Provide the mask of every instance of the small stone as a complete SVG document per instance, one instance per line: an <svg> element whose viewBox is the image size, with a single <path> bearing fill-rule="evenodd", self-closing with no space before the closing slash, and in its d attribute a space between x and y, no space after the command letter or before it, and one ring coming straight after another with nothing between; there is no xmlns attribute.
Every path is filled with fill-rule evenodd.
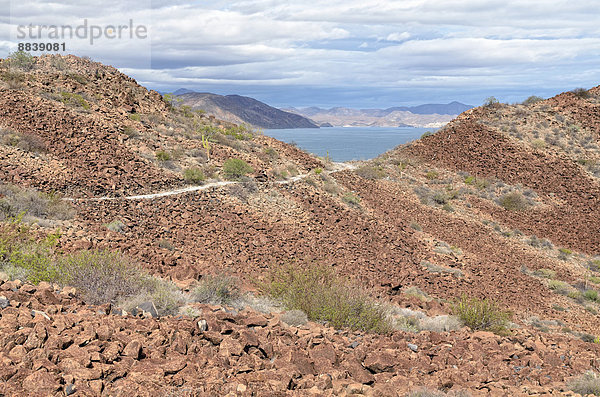
<svg viewBox="0 0 600 397"><path fill-rule="evenodd" d="M0 296L0 309L4 309L10 306L10 302L6 297L2 296Z"/></svg>
<svg viewBox="0 0 600 397"><path fill-rule="evenodd" d="M136 309L141 310L145 316L150 316L154 318L158 318L159 316L156 308L153 302L149 301L147 301L140 304L136 307Z"/></svg>
<svg viewBox="0 0 600 397"><path fill-rule="evenodd" d="M36 310L32 310L31 313L32 316L34 317L38 315L40 315L44 317L48 320L51 321L51 318L45 312Z"/></svg>
<svg viewBox="0 0 600 397"><path fill-rule="evenodd" d="M65 395L68 396L74 394L76 390L75 385L71 383L65 386Z"/></svg>
<svg viewBox="0 0 600 397"><path fill-rule="evenodd" d="M357 341L352 342L349 346L349 348L352 348L353 349L359 346L359 342Z"/></svg>
<svg viewBox="0 0 600 397"><path fill-rule="evenodd" d="M409 349L413 351L413 352L417 352L418 350L418 346L414 344L408 343L407 345Z"/></svg>
<svg viewBox="0 0 600 397"><path fill-rule="evenodd" d="M208 331L208 324L206 320L199 320L197 324L200 331L204 332Z"/></svg>
<svg viewBox="0 0 600 397"><path fill-rule="evenodd" d="M137 360L141 354L142 346L141 342L137 340L133 340L127 344L123 350L123 355Z"/></svg>

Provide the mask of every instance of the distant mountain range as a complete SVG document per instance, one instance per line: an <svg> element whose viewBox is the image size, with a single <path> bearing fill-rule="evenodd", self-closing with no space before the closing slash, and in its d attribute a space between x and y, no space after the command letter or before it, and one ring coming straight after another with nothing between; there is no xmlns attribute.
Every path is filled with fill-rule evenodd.
<svg viewBox="0 0 600 397"><path fill-rule="evenodd" d="M385 109L357 109L338 107L323 109L318 107L296 108L286 108L282 110L307 117L322 126L330 125L337 126L390 126L441 127L461 113L473 107L455 101L448 104L427 104L410 107L392 107Z"/></svg>
<svg viewBox="0 0 600 397"><path fill-rule="evenodd" d="M219 119L239 124L248 124L256 127L268 129L311 128L341 126L428 127L432 128L441 127L461 113L473 107L456 101L446 104L427 104L409 107L392 107L385 109L356 109L341 107L326 109L315 107L277 109L253 98L237 95L221 95L197 92L184 88L180 88L173 93L181 100L181 104L189 106L194 109L200 109Z"/></svg>
<svg viewBox="0 0 600 397"><path fill-rule="evenodd" d="M181 104L189 106L193 109L201 109L210 115L214 115L216 118L238 124L249 124L256 127L268 129L307 128L318 128L318 125L311 120L301 115L292 113L277 109L255 99L238 95L229 95L225 96L209 93L200 93L184 89L180 89L174 92L182 101Z"/></svg>

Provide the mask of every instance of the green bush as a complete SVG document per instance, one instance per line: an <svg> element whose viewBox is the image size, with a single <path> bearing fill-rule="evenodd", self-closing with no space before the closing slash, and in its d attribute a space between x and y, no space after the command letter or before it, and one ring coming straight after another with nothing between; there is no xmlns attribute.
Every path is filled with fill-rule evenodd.
<svg viewBox="0 0 600 397"><path fill-rule="evenodd" d="M544 100L543 98L538 96L533 95L529 97L521 104L529 106L542 101Z"/></svg>
<svg viewBox="0 0 600 397"><path fill-rule="evenodd" d="M32 69L35 63L35 58L30 54L21 50L22 51L17 51L10 54L8 58L10 67L13 68L19 69L24 71L28 71Z"/></svg>
<svg viewBox="0 0 600 397"><path fill-rule="evenodd" d="M439 173L436 171L428 171L425 176L427 180L434 180L438 178L439 177Z"/></svg>
<svg viewBox="0 0 600 397"><path fill-rule="evenodd" d="M574 380L568 384L568 389L576 393L583 395L591 395L600 396L600 375L599 375L593 371L588 371L580 377Z"/></svg>
<svg viewBox="0 0 600 397"><path fill-rule="evenodd" d="M382 179L386 177L387 175L383 167L379 166L374 166L366 165L356 169L355 173L363 178L371 180Z"/></svg>
<svg viewBox="0 0 600 397"><path fill-rule="evenodd" d="M128 310L145 301L152 301L160 315L174 314L180 306L186 302L181 292L170 282L153 277L138 267L127 257L117 252L101 251L83 251L64 256L57 252L56 248L60 233L51 234L40 240L36 239L29 226L22 223L21 218L17 217L7 222L0 222L0 269L6 272L13 278L17 277L33 283L44 281L75 287L87 304L122 303Z"/></svg>
<svg viewBox="0 0 600 397"><path fill-rule="evenodd" d="M132 113L128 115L129 119L133 120L134 121L140 121L141 119L140 115L136 113Z"/></svg>
<svg viewBox="0 0 600 397"><path fill-rule="evenodd" d="M511 192L504 195L498 199L498 204L504 208L510 211L523 211L527 209L530 205L526 198L519 192Z"/></svg>
<svg viewBox="0 0 600 397"><path fill-rule="evenodd" d="M495 106L499 104L499 102L495 97L491 96L485 99L483 106L486 107L490 107Z"/></svg>
<svg viewBox="0 0 600 397"><path fill-rule="evenodd" d="M67 105L83 108L85 110L90 110L90 105L80 94L67 92L60 92L61 101Z"/></svg>
<svg viewBox="0 0 600 397"><path fill-rule="evenodd" d="M301 310L306 313L309 319L313 321L325 321L335 328L347 328L369 332L386 333L391 330L391 325L387 318L387 313L383 306L371 299L367 295L338 277L334 274L333 270L324 266L314 265L302 268L289 265L275 268L267 275L267 280L259 286L261 291L275 299L281 301L287 310Z"/></svg>
<svg viewBox="0 0 600 397"><path fill-rule="evenodd" d="M215 276L209 275L202 277L198 286L192 290L191 294L194 301L207 304L220 305L226 305L231 304L240 297L240 291L236 282L232 277L221 275Z"/></svg>
<svg viewBox="0 0 600 397"><path fill-rule="evenodd" d="M172 157L171 154L166 151L162 150L158 150L155 154L156 159L160 161L167 161L171 160Z"/></svg>
<svg viewBox="0 0 600 397"><path fill-rule="evenodd" d="M0 184L0 216L0 220L8 218L14 218L20 214L24 214L27 221L32 217L43 219L55 219L62 220L71 219L75 213L74 209L70 202L63 200L59 194L38 192L34 189L28 188L22 188L14 185Z"/></svg>
<svg viewBox="0 0 600 397"><path fill-rule="evenodd" d="M0 222L0 267L4 269L8 274L17 273L27 280L36 283L42 281L53 281L56 277L56 272L53 263L54 258L53 249L55 247L60 236L60 233L51 234L39 242L35 238L30 227L22 223L22 219L23 213L21 215L10 219L6 222Z"/></svg>
<svg viewBox="0 0 600 397"><path fill-rule="evenodd" d="M196 167L191 167L184 170L184 179L189 182L191 183L198 184L204 181L205 181L206 178L203 172L200 168Z"/></svg>
<svg viewBox="0 0 600 397"><path fill-rule="evenodd" d="M591 95L589 91L583 88L577 88L571 91L571 93L572 93L579 98L585 99L590 97L590 95Z"/></svg>
<svg viewBox="0 0 600 397"><path fill-rule="evenodd" d="M488 299L481 300L476 298L471 298L464 295L454 303L452 307L454 314L458 316L463 323L474 330L488 330L494 332L502 332L506 330L511 316L509 312L501 310L496 303Z"/></svg>
<svg viewBox="0 0 600 397"><path fill-rule="evenodd" d="M351 192L347 192L341 197L344 202L353 206L359 206L361 201L360 197L355 194Z"/></svg>
<svg viewBox="0 0 600 397"><path fill-rule="evenodd" d="M223 165L223 172L226 179L231 180L238 180L250 173L254 172L254 169L247 163L244 160L236 158L229 158Z"/></svg>
<svg viewBox="0 0 600 397"><path fill-rule="evenodd" d="M599 301L599 295L598 291L590 289L583 292L583 297L588 300L595 301Z"/></svg>

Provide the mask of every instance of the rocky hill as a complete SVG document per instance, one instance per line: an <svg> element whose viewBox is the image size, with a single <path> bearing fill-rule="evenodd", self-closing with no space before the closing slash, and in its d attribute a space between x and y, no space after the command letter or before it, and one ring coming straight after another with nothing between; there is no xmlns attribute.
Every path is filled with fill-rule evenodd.
<svg viewBox="0 0 600 397"><path fill-rule="evenodd" d="M208 93L185 92L177 96L177 101L181 100L181 105L190 107L195 110L201 110L220 119L239 124L248 124L256 127L268 129L307 128L319 128L312 120L300 115L284 111L277 109L255 99L238 95L229 95L225 96Z"/></svg>
<svg viewBox="0 0 600 397"><path fill-rule="evenodd" d="M364 163L332 164L289 145L184 106L177 106L111 67L74 57L45 56L0 64L0 365L0 395L332 395L409 396L425 388L427 395L577 395L593 389L600 366L600 261L598 257L598 137L600 114L600 88L570 93L524 105L492 105L467 111L438 132ZM296 284L311 304L297 310L288 291ZM472 322L478 306L493 316L493 321ZM313 314L311 305L325 305L332 313L326 318Z"/></svg>

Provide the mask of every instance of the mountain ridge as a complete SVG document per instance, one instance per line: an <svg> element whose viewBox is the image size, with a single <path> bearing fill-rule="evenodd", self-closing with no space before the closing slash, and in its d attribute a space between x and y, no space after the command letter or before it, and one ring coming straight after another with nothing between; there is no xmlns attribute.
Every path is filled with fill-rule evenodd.
<svg viewBox="0 0 600 397"><path fill-rule="evenodd" d="M297 108L284 108L284 110L308 117L321 125L328 123L335 126L374 126L389 127L406 126L438 128L442 126L461 113L473 107L454 101L447 104L426 104L408 107L404 106L381 109L361 109L342 107L336 107L325 109L317 107Z"/></svg>
<svg viewBox="0 0 600 397"><path fill-rule="evenodd" d="M211 93L187 92L180 89L177 98L183 106L188 106L195 110L201 110L220 119L240 124L247 124L261 128L271 129L304 128L318 128L317 124L305 117L300 115L287 112L270 106L253 98L243 96L234 94L225 96Z"/></svg>

